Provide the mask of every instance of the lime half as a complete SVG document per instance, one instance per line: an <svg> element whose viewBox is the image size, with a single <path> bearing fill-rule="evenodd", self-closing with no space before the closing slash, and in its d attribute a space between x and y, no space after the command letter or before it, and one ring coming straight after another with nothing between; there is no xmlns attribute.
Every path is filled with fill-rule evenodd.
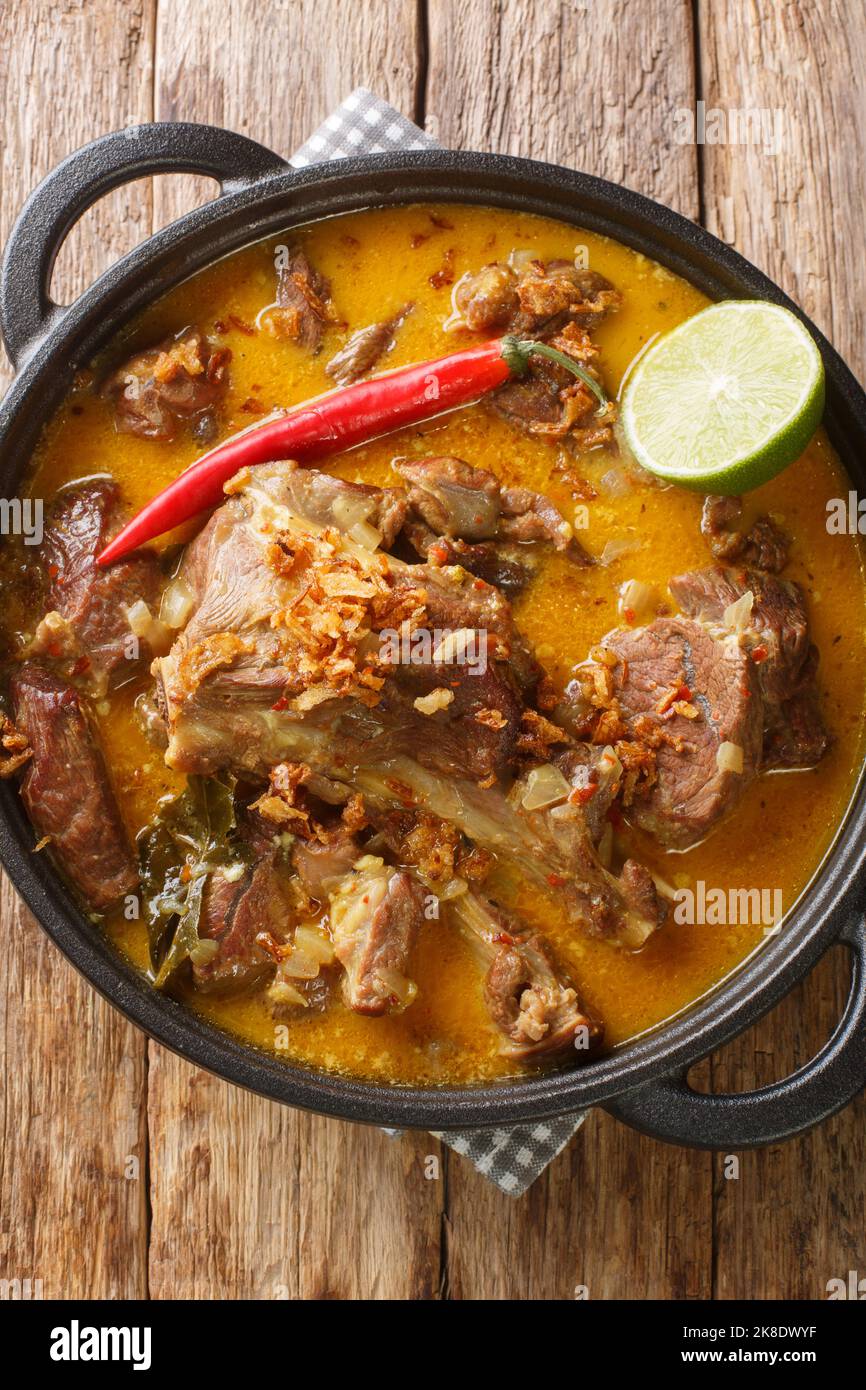
<svg viewBox="0 0 866 1390"><path fill-rule="evenodd" d="M802 454L820 421L824 404L824 367L818 347L799 319L789 310L765 301L731 301L720 302L696 314L656 342L640 359L625 387L622 403L622 422L626 440L639 464L657 476L683 486L723 495L755 489L780 472Z"/></svg>

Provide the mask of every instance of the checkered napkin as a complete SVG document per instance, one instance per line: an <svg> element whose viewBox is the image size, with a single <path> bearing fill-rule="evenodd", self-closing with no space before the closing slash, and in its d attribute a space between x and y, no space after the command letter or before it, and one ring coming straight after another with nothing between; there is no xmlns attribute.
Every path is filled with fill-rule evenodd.
<svg viewBox="0 0 866 1390"><path fill-rule="evenodd" d="M476 1169L508 1195L519 1196L528 1188L565 1146L583 1122L584 1114L574 1114L553 1120L518 1126L510 1129L480 1129L455 1132L435 1132L434 1136L471 1161ZM358 88L347 98L292 157L289 163L297 168L355 155L434 148L437 142L388 104L364 88ZM396 1137L402 1131L389 1129L388 1134Z"/></svg>

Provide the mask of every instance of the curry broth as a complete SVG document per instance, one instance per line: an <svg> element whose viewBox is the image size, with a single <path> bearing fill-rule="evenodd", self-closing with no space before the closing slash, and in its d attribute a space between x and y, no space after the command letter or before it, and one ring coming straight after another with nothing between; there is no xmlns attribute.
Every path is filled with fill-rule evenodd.
<svg viewBox="0 0 866 1390"><path fill-rule="evenodd" d="M827 440L820 434L795 466L747 499L748 515L769 510L794 537L788 574L804 586L821 659L819 684L825 721L836 740L818 769L763 776L753 784L732 820L700 846L681 854L667 853L639 834L623 831L623 839L670 885L780 889L787 912L815 870L846 810L860 757L866 664L863 560L856 538L827 535L825 501L847 494L848 484ZM595 330L608 391L617 392L630 364L650 340L705 306L701 293L646 258L612 241L555 222L506 211L459 207L407 207L344 216L293 233L331 284L336 309L352 331L415 303L383 368L440 355L473 340L466 330L448 331L451 288L435 286L435 273L452 264L453 278L525 246L545 261L586 247L587 261L623 291L624 307ZM555 445L527 438L479 404L354 450L323 465L358 482L393 483L389 460L400 454L456 454L505 480L547 493L569 520L589 520L579 539L597 556L612 538L626 536L636 547L605 566L579 570L557 554L546 557L538 576L515 604L516 619L558 686L605 632L623 622L616 609L618 586L632 577L654 585L664 603L669 575L708 563L699 529L700 495L639 481L615 497L600 482L617 460L604 451L567 459ZM515 1065L501 1058L481 999L480 976L461 940L439 922L426 922L412 968L420 990L412 1007L399 1016L365 1019L336 1002L326 1012L280 1024L277 1045L295 1060L396 1082L466 1082L513 1073ZM232 350L231 385L221 423L222 437L248 426L275 407L295 404L331 387L323 368L345 337L345 328L330 327L318 357L253 328L257 315L274 297L274 240L229 256L170 293L112 347L110 361L192 323ZM618 1043L675 1014L733 969L763 939L761 926L665 926L637 956L577 935L551 901L540 901L536 889L499 881L500 894L550 937L589 1008L604 1018L608 1044ZM202 452L187 436L169 443L115 433L112 408L82 382L57 414L37 452L31 492L45 498L74 479L108 471L118 480L130 508L137 509ZM163 795L182 784L140 732L132 707L142 681L118 689L98 716L103 745L130 833L138 833ZM275 1024L262 999L252 995L238 999L189 998L194 1007L218 1024L267 1049L275 1046ZM147 965L145 926L114 919L107 925L114 942L141 966ZM577 478L587 479L599 495L585 502ZM12 615L25 630L33 615Z"/></svg>

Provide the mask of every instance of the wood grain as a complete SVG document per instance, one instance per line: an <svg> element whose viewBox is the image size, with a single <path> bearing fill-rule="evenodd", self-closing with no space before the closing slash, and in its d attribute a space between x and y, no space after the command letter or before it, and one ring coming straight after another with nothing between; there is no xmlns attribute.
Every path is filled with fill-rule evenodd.
<svg viewBox="0 0 866 1390"><path fill-rule="evenodd" d="M778 154L767 154L768 143L704 145L702 152L703 196L708 225L775 278L820 325L862 378L866 364L864 341L866 278L859 231L866 192L866 76L866 15L862 7L806 1L760 6L740 0L723 8L704 0L700 7L701 88L709 109L751 108L771 112L783 136ZM739 1180L725 1180L723 1159L717 1160L714 1290L719 1298L818 1298L826 1296L827 1280L866 1267L866 1207L863 1182L866 1106L862 1097L839 1116L795 1143L741 1156ZM713 1089L747 1090L778 1078L807 1061L828 1038L843 1009L850 969L841 948L773 1013L713 1061Z"/></svg>
<svg viewBox="0 0 866 1390"><path fill-rule="evenodd" d="M82 981L49 943L4 880L0 902L2 968L0 972L0 1024L4 1041L2 1132L0 1162L0 1279L41 1279L43 1297L142 1297L146 1291L146 1140L144 1120L145 1040ZM2 239L32 186L72 149L107 129L151 118L151 5L148 0L118 8L114 0L57 4L40 3L0 7L0 123L4 132L2 156ZM71 237L55 274L55 290L61 299L70 298L112 260L150 233L149 191L133 200L120 193L105 201ZM80 99L86 73L87 101Z"/></svg>
<svg viewBox="0 0 866 1390"><path fill-rule="evenodd" d="M674 111L695 102L690 5L682 3L628 3L623 0L539 5L527 0L498 0L481 8L450 0L431 4L427 104L428 126L445 144L531 154L598 173L647 193L693 217L699 209L696 151L674 142ZM592 1298L706 1298L710 1291L709 1239L712 1227L712 1178L709 1158L652 1144L597 1113L523 1200L514 1203L463 1163L451 1162L448 1187L449 1289L453 1297L564 1299L582 1285Z"/></svg>
<svg viewBox="0 0 866 1390"><path fill-rule="evenodd" d="M394 1141L378 1132L301 1115L241 1093L152 1047L149 1099L153 1215L150 1278L153 1297L243 1297L416 1298L434 1295L441 1281L439 1239L445 1178L425 1179L423 1155L439 1156L439 1146L426 1135ZM415 97L416 5L400 0L374 7L339 0L233 4L215 25L209 7L161 0L157 31L156 118L209 120L239 130L289 155L331 109L359 84L374 88L411 116ZM156 221L179 215L205 188L179 179L156 186ZM294 54L304 52L303 82L287 80Z"/></svg>
<svg viewBox="0 0 866 1390"><path fill-rule="evenodd" d="M197 1298L569 1299L585 1288L591 1298L823 1297L827 1279L866 1269L865 1100L797 1143L740 1157L737 1179L719 1159L653 1144L597 1113L524 1199L510 1200L425 1134L392 1140L380 1133L289 1111L234 1089L145 1042L72 973L4 884L0 896L4 1086L0 1163L0 1279L41 1279L45 1296ZM778 279L820 323L862 376L864 368L864 273L859 232L866 180L866 13L838 3L697 0L697 43L690 0L371 0L122 0L14 0L0 9L0 110L5 135L0 166L0 231L4 238L25 194L61 156L105 130L152 118L216 121L289 153L356 84L371 87L408 114L426 110L427 128L445 144L533 154L621 181L706 222ZM768 1019L694 1073L697 1085L744 1090L785 1073L814 1053L842 1011L846 964L831 958ZM93 209L68 239L54 276L57 295L70 298L113 258L214 190L203 181L172 176L122 189ZM776 156L751 146L679 144L674 122L698 97L723 108L751 106L781 112L785 142Z"/></svg>
<svg viewBox="0 0 866 1390"><path fill-rule="evenodd" d="M691 217L698 213L697 163L694 148L675 143L674 112L692 105L695 97L690 0L491 0L481 5L452 0L433 0L429 7L429 62L426 101L427 129L445 145L527 155L586 170L651 195Z"/></svg>
<svg viewBox="0 0 866 1390"><path fill-rule="evenodd" d="M382 0L358 5L357 0L232 0L231 4L185 0L160 0L156 42L155 119L200 121L227 125L289 156L354 88L365 85L412 118L416 99L416 70L419 41L415 0ZM159 226L215 192L211 183L179 177L156 180L156 221Z"/></svg>

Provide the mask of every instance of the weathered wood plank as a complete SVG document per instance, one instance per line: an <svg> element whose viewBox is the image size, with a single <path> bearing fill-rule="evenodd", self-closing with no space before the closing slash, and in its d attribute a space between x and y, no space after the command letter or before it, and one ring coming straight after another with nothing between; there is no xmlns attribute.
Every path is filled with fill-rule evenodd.
<svg viewBox="0 0 866 1390"><path fill-rule="evenodd" d="M866 275L860 250L866 171L862 155L866 134L866 15L861 8L802 0L780 5L758 5L741 0L721 8L705 0L700 6L700 44L703 90L708 112L750 109L768 112L766 130L780 133L778 153L766 153L772 142L706 144L703 149L704 197L708 225L769 273L815 318L861 377L866 369L864 342ZM839 1117L793 1144L741 1156L739 1181L725 1181L723 1160L717 1162L715 1291L718 1298L817 1298L825 1296L828 1279L866 1268L866 1106L862 1098ZM713 1089L746 1090L783 1076L815 1054L839 1018L847 991L848 965L841 950L767 1018L713 1061Z"/></svg>
<svg viewBox="0 0 866 1390"><path fill-rule="evenodd" d="M429 65L426 101L427 129L446 146L482 149L552 160L638 189L694 217L698 211L695 151L675 142L674 112L694 102L694 72L691 11L688 0L555 0L541 5L534 0L490 0L483 6L462 4L457 0L436 0L429 8Z"/></svg>
<svg viewBox="0 0 866 1390"><path fill-rule="evenodd" d="M240 1297L425 1298L437 1293L440 1278L439 1251L443 1182L425 1179L423 1157L439 1148L428 1136L393 1141L378 1132L301 1115L242 1093L153 1047L148 1098L152 1145L152 1204L151 1289L154 1297ZM371 86L409 114L413 113L416 50L415 5L400 0L370 8L342 0L263 4L247 0L220 11L219 26L205 6L161 0L157 41L156 118L209 120L238 129L288 155L355 85ZM175 178L157 183L157 221L178 215L206 190ZM303 52L303 81L290 79Z"/></svg>
<svg viewBox="0 0 866 1390"><path fill-rule="evenodd" d="M0 1278L41 1280L43 1297L142 1297L146 1291L145 1041L78 977L42 934L4 879L0 904L2 964L0 992L0 1031L5 1040L0 1177ZM2 155L2 240L33 184L72 149L106 130L151 117L152 0L133 0L120 10L114 1L37 3L0 8L0 123L4 132ZM147 191L133 202L120 193L105 201L70 238L54 277L59 298L70 298L107 264L150 232L150 203Z"/></svg>
<svg viewBox="0 0 866 1390"><path fill-rule="evenodd" d="M483 7L438 0L430 8L428 127L444 144L527 154L576 166L636 188L694 217L699 211L696 152L675 142L674 113L695 99L690 6L686 3L628 3L623 0L539 5L527 0L498 0ZM499 1193L461 1161L450 1162L448 1192L448 1273L452 1297L570 1299L584 1285L592 1298L705 1297L710 1293L711 1160L652 1144L596 1113L547 1173L518 1202Z"/></svg>
<svg viewBox="0 0 866 1390"><path fill-rule="evenodd" d="M367 86L411 117L414 111L418 38L415 0L383 0L373 5L346 0L243 0L220 8L218 24L211 9L186 0L160 0L157 41L156 120L195 120L229 126L289 156L356 86ZM156 181L157 225L176 217L194 203L214 195L212 183L178 177Z"/></svg>

